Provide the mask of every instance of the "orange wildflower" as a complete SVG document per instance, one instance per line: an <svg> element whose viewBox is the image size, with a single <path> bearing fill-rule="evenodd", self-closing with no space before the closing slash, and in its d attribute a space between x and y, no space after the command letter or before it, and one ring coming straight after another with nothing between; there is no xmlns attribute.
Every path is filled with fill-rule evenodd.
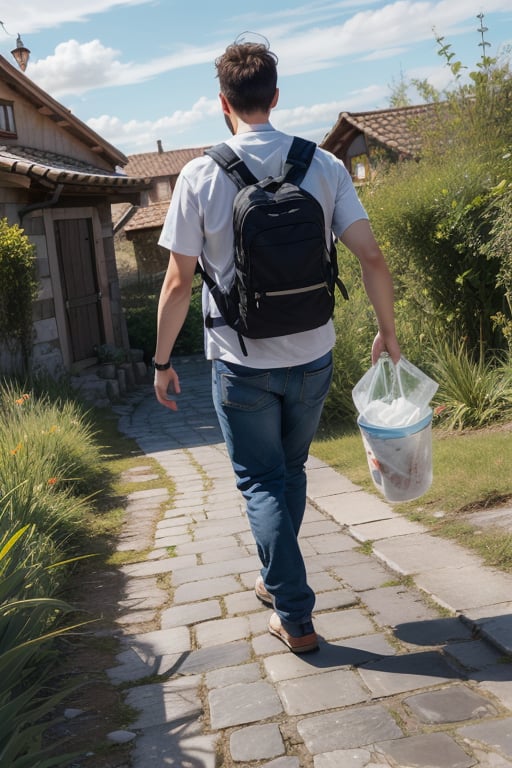
<svg viewBox="0 0 512 768"><path fill-rule="evenodd" d="M10 451L11 455L15 455L20 451L22 447L22 443L20 441L17 446L13 449Z"/></svg>
<svg viewBox="0 0 512 768"><path fill-rule="evenodd" d="M57 477L52 477L48 479L47 483L52 486L56 484L58 479Z"/></svg>

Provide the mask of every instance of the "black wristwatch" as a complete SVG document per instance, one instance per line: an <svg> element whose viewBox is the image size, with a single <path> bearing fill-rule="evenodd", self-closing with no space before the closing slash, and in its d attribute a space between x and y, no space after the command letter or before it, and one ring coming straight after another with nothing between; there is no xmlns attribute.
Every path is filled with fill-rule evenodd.
<svg viewBox="0 0 512 768"><path fill-rule="evenodd" d="M171 362L170 358L167 363L161 364L156 362L154 357L153 357L152 362L154 369L158 370L159 371L163 371L168 370L171 366Z"/></svg>

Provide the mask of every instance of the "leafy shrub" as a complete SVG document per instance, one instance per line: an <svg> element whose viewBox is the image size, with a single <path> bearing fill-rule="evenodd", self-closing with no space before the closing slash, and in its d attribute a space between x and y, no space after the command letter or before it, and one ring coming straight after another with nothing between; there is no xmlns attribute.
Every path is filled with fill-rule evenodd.
<svg viewBox="0 0 512 768"><path fill-rule="evenodd" d="M37 286L34 257L35 248L17 225L10 226L4 217L0 222L0 343L5 345L12 354L20 350L26 367L31 345L32 315L32 303L36 296Z"/></svg>
<svg viewBox="0 0 512 768"><path fill-rule="evenodd" d="M125 284L122 288L122 300L125 313L129 338L131 348L143 349L145 361L149 364L153 356L156 344L157 316L158 300L163 277L163 273ZM201 304L201 282L198 276L194 283L189 311L174 348L173 354L178 355L195 354L203 351L203 322Z"/></svg>
<svg viewBox="0 0 512 768"><path fill-rule="evenodd" d="M493 196L486 212L486 218L492 223L489 240L485 245L483 251L490 259L494 254L499 254L500 262L497 284L504 290L504 304L502 309L494 314L491 319L500 329L508 345L509 352L512 353L512 182L508 182L504 178L500 183L492 190ZM511 162L512 156L509 152L507 159Z"/></svg>
<svg viewBox="0 0 512 768"><path fill-rule="evenodd" d="M503 347L503 339L489 318L502 309L504 292L498 281L500 266L500 253L485 253L483 246L488 241L490 227L484 216L494 182L486 162L455 152L439 160L427 160L395 166L383 180L363 191L363 201L367 208L378 240L384 247L396 286L398 322L411 323L415 336L439 330L443 335L447 330L467 338L470 348L481 351Z"/></svg>
<svg viewBox="0 0 512 768"><path fill-rule="evenodd" d="M432 343L433 359L431 363L432 374L439 385L435 398L436 407L434 411L437 423L449 429L477 428L512 419L512 367L509 361L503 362L498 359L474 361L463 344L456 345L446 339Z"/></svg>

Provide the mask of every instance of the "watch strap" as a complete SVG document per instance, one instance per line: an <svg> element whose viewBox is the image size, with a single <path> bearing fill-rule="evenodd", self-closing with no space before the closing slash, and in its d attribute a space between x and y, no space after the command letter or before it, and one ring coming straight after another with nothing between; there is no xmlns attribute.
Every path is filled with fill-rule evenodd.
<svg viewBox="0 0 512 768"><path fill-rule="evenodd" d="M159 371L163 371L168 370L171 366L171 362L170 358L169 361L165 363L157 363L153 357L152 363L154 368Z"/></svg>

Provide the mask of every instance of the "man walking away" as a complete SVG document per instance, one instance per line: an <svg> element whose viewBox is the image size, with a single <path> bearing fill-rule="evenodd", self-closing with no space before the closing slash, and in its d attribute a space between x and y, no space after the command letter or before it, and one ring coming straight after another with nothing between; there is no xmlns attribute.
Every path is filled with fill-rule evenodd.
<svg viewBox="0 0 512 768"><path fill-rule="evenodd" d="M319 644L312 621L315 594L309 585L298 538L306 503L306 462L311 441L315 434L332 377L332 351L335 335L332 319L308 330L262 338L243 338L244 352L237 331L225 323L207 285L203 285L203 314L210 319L205 330L205 354L212 363L212 391L214 404L239 488L246 502L247 513L262 567L255 586L256 597L273 608L268 627L295 654L312 650ZM170 251L169 265L159 299L154 388L158 402L174 411L177 407L172 393L180 393L179 375L170 362L171 353L189 307L192 283L197 261L225 294L234 281L233 203L238 189L230 177L211 156L205 155L189 162L180 173L159 242ZM257 179L281 176L294 137L273 129L269 115L278 102L277 58L263 43L243 42L230 45L215 63L220 86L220 105L233 136L226 142ZM372 363L386 350L397 363L401 354L395 332L391 276L348 173L341 161L317 147L301 185L320 203L324 216L326 250L336 236L359 259L364 286L375 312L378 329L372 348Z"/></svg>

